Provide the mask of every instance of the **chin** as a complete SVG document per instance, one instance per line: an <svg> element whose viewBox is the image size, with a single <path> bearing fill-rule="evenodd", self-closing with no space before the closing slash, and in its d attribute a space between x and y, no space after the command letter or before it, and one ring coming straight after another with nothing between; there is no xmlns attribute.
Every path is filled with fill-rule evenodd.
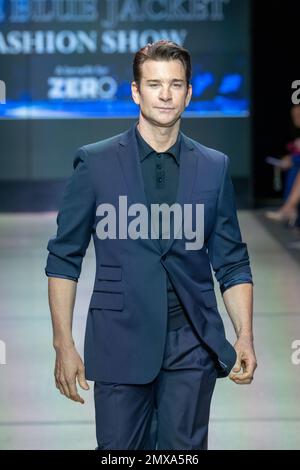
<svg viewBox="0 0 300 470"><path fill-rule="evenodd" d="M166 116L157 115L156 113L154 114L143 114L145 119L157 126L168 127L174 125L180 117L180 115L174 115L170 116L164 115Z"/></svg>
<svg viewBox="0 0 300 470"><path fill-rule="evenodd" d="M170 116L164 115L166 116L157 116L156 119L154 118L157 122L162 124L163 125L171 125L175 123L178 119L178 118L179 117L174 115Z"/></svg>

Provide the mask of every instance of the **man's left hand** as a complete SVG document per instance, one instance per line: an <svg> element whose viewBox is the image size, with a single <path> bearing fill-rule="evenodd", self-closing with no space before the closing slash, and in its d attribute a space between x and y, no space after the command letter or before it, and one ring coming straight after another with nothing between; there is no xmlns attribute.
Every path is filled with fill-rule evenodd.
<svg viewBox="0 0 300 470"><path fill-rule="evenodd" d="M253 381L254 372L257 367L257 363L252 339L247 336L240 336L234 345L237 355L236 362L228 377L233 381L238 384L249 384Z"/></svg>

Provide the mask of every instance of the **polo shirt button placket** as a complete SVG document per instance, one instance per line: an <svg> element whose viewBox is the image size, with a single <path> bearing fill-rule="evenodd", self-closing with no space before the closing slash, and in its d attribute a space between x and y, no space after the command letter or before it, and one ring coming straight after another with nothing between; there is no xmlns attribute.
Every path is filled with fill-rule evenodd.
<svg viewBox="0 0 300 470"><path fill-rule="evenodd" d="M164 180L165 176L164 171L162 158L162 154L161 153L157 153L157 160L158 158L156 165L156 179L157 187L159 188L163 188L164 184Z"/></svg>

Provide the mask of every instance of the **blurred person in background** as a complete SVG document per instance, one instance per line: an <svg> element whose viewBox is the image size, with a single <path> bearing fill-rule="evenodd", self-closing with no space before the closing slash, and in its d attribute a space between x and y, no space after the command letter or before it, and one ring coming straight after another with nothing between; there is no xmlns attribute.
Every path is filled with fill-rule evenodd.
<svg viewBox="0 0 300 470"><path fill-rule="evenodd" d="M274 221L287 223L290 227L299 226L299 205L300 179L299 175L300 165L300 105L294 105L291 109L292 130L291 133L292 140L286 146L289 153L281 158L281 164L280 166L281 170L286 172L285 177L283 198L284 202L278 210L274 211L266 211L264 216Z"/></svg>

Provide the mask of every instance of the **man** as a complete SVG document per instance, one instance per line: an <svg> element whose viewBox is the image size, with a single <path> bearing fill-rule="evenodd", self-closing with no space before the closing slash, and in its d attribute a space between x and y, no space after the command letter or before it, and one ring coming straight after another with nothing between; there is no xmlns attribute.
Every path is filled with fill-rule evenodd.
<svg viewBox="0 0 300 470"><path fill-rule="evenodd" d="M220 152L203 146L180 132L180 117L192 96L190 55L187 50L170 41L159 41L136 52L133 65L132 97L140 109L139 120L128 131L100 142L80 148L74 160L74 173L67 186L57 220L58 226L57 235L49 241L46 273L49 277L49 298L53 324L56 357L55 376L57 388L68 398L83 403L76 386L76 378L83 389L89 389L86 379L94 381L94 392L98 449L206 449L210 403L217 377L229 376L237 384L251 384L256 366L252 329L252 280L247 248L242 241L235 208L233 188L229 174L229 158ZM71 328L76 289L82 262L92 234L96 256L96 272L94 288L89 307L85 337L84 365L75 348ZM213 268L238 338L234 347L226 340L223 324L218 311L210 263ZM161 223L152 220L158 203L177 210L163 215ZM201 207L204 207L204 224L196 220L196 233L188 225L196 215L203 222ZM202 244L189 242L193 233L197 236L202 232ZM126 203L128 217L124 223L124 209ZM178 223L178 214L183 216L183 222ZM138 211L141 217L132 219Z"/></svg>

